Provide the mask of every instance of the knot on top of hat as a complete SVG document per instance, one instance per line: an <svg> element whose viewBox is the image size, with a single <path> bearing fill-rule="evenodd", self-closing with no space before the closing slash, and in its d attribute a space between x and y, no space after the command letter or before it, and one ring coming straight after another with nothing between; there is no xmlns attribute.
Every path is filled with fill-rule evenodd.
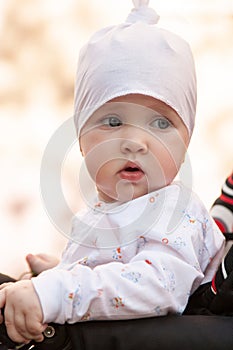
<svg viewBox="0 0 233 350"><path fill-rule="evenodd" d="M148 6L149 2L149 0L132 0L135 8L138 8L142 6Z"/></svg>
<svg viewBox="0 0 233 350"><path fill-rule="evenodd" d="M149 1L150 0L133 0L134 7L131 12L128 16L126 20L127 23L135 23L139 21L146 22L144 23L151 24L155 24L157 23L159 19L159 15L153 9L148 7Z"/></svg>

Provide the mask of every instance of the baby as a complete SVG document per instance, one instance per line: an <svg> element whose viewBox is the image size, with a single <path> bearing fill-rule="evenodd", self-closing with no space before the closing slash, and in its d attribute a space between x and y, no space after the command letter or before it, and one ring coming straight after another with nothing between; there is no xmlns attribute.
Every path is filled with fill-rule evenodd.
<svg viewBox="0 0 233 350"><path fill-rule="evenodd" d="M0 293L0 308L5 307L4 318L9 336L15 341L26 342L31 339L42 341L42 333L48 322L67 323L90 320L139 318L183 313L190 295L201 285L211 281L222 258L224 247L224 238L207 211L196 195L180 183L173 182L184 160L193 130L196 106L196 82L193 58L189 46L184 40L172 33L158 27L158 15L148 5L148 1L134 1L134 8L124 23L102 29L93 35L80 54L76 81L75 100L75 123L81 151L85 161L83 178L95 183L97 192L94 196L84 183L83 192L87 192L86 198L87 208L75 216L70 240L63 254L62 261L54 268L43 272L30 280L24 280L2 287Z"/></svg>

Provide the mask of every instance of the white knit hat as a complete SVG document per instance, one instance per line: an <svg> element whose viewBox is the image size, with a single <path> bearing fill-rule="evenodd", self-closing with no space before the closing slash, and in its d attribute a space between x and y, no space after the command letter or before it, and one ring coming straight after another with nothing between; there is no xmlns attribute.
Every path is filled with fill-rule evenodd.
<svg viewBox="0 0 233 350"><path fill-rule="evenodd" d="M159 17L155 11L148 7L149 0L133 0L134 7L125 22L121 24L104 28L94 34L80 52L75 88L75 124L78 137L83 126L93 113L106 102L117 97L132 93L137 93L151 96L164 102L175 110L184 122L191 136L193 130L196 110L196 78L193 57L189 45L180 37L169 31L159 28L157 24Z"/></svg>

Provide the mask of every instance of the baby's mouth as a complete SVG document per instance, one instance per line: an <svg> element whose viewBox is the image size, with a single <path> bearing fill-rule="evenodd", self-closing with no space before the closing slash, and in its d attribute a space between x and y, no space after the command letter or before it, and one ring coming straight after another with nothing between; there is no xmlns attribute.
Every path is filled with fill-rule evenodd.
<svg viewBox="0 0 233 350"><path fill-rule="evenodd" d="M133 162L128 162L119 172L121 179L127 180L131 182L136 182L140 180L145 175L144 172L139 165Z"/></svg>

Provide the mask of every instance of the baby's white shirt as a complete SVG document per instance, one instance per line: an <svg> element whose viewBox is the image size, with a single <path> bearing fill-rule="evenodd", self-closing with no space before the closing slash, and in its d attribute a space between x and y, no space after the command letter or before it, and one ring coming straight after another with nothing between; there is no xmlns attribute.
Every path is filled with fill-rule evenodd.
<svg viewBox="0 0 233 350"><path fill-rule="evenodd" d="M43 310L44 322L71 323L79 321L109 319L129 319L165 315L169 313L179 314L183 312L190 296L201 284L211 281L221 260L224 249L224 237L203 205L196 195L179 183L175 183L164 188L123 204L116 203L112 204L97 201L92 203L74 217L70 240L63 254L61 263L53 269L44 272L32 280Z"/></svg>

